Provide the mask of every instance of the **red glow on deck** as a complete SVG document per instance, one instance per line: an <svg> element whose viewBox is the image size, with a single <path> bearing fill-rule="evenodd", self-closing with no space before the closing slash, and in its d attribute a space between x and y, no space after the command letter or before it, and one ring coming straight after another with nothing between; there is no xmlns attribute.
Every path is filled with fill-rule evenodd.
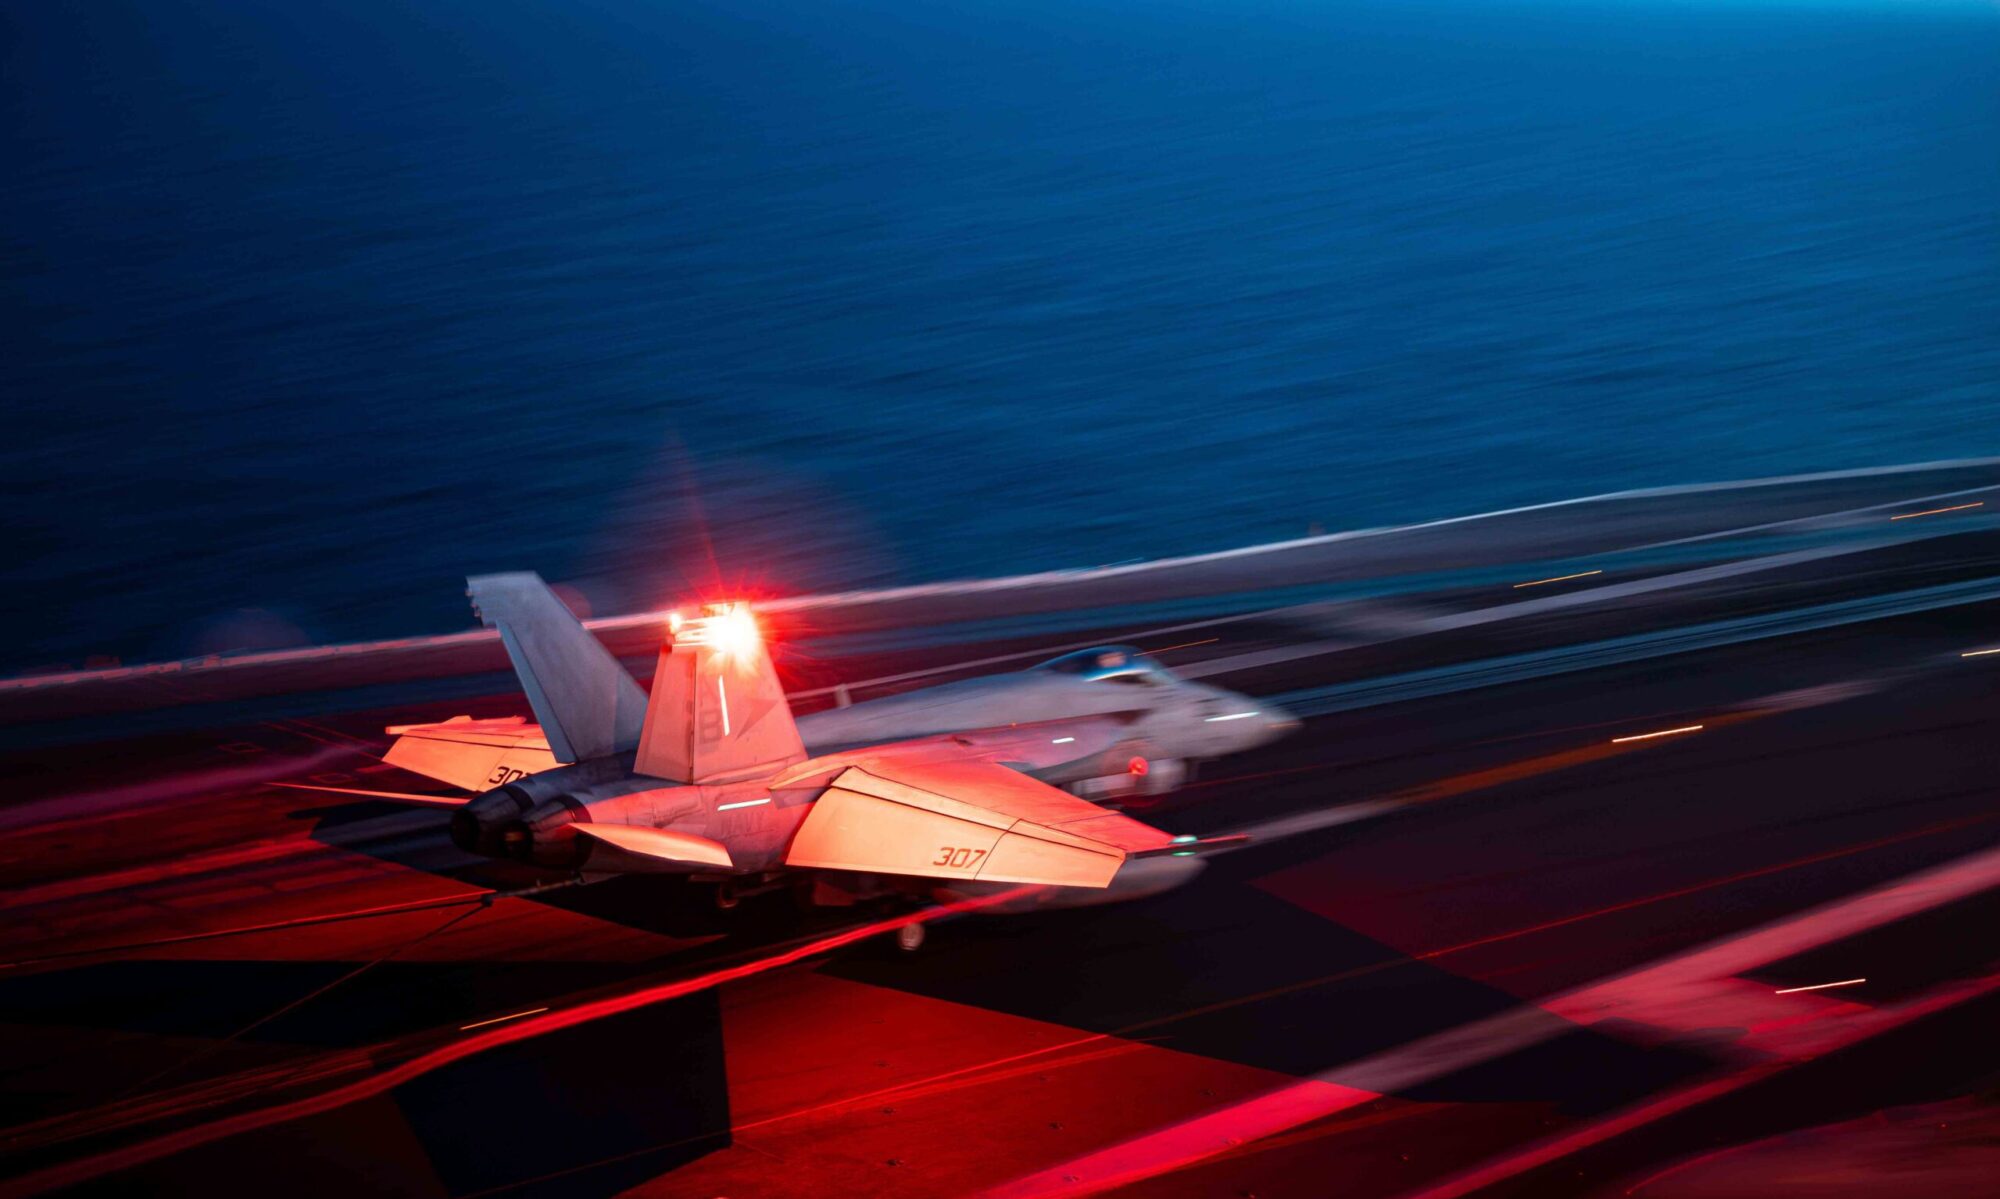
<svg viewBox="0 0 2000 1199"><path fill-rule="evenodd" d="M487 1050L684 996L780 968L910 925L1005 904L1038 889L1024 886L853 927L762 958L696 976L501 1025L449 1042L360 1080L300 1099L234 1115L163 1135L90 1158L51 1166L0 1183L0 1196L32 1195L67 1187L243 1133L327 1112L389 1091L422 1076Z"/></svg>

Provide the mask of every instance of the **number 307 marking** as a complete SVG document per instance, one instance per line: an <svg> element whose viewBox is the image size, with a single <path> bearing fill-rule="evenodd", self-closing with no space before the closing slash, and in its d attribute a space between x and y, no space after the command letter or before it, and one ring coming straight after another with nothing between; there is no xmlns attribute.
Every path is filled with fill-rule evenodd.
<svg viewBox="0 0 2000 1199"><path fill-rule="evenodd" d="M986 854L987 850L964 847L955 847L945 846L940 848L940 857L930 864L958 868L964 868L977 864Z"/></svg>

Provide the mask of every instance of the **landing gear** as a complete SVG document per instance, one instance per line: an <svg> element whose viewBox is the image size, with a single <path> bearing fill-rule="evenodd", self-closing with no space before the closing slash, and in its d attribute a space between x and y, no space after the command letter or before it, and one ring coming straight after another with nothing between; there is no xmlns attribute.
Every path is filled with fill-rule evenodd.
<svg viewBox="0 0 2000 1199"><path fill-rule="evenodd" d="M741 901L741 897L733 885L728 882L714 884L712 899L715 908L720 911L730 911L738 907Z"/></svg>
<svg viewBox="0 0 2000 1199"><path fill-rule="evenodd" d="M904 952L915 952L924 944L926 937L926 929L924 923L915 922L901 926L896 931L896 942L898 949Z"/></svg>

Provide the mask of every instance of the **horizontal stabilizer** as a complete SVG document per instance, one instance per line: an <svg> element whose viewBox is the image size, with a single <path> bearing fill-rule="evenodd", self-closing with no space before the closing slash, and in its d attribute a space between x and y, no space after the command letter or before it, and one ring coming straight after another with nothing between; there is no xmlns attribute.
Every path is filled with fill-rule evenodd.
<svg viewBox="0 0 2000 1199"><path fill-rule="evenodd" d="M694 834L632 825L580 823L570 826L580 833L603 841L627 852L661 861L695 867L735 868L726 846L720 843Z"/></svg>
<svg viewBox="0 0 2000 1199"><path fill-rule="evenodd" d="M457 808L469 802L467 798L447 796L383 791L296 783L277 782L270 785L291 789L349 795L423 806L443 808Z"/></svg>
<svg viewBox="0 0 2000 1199"><path fill-rule="evenodd" d="M437 724L395 726L387 731L398 736L383 760L397 767L471 791L481 791L559 766L540 727L514 719L476 721L461 717Z"/></svg>
<svg viewBox="0 0 2000 1199"><path fill-rule="evenodd" d="M1109 885L1128 855L1173 848L1170 835L1065 793L989 761L939 760L904 754L857 755L856 764L841 772L815 803L786 856L788 865L965 880L1102 888Z"/></svg>

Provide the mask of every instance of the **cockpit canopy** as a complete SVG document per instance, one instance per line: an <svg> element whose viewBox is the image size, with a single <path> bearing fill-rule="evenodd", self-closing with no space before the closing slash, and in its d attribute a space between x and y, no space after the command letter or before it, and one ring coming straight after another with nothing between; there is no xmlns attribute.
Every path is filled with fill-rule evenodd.
<svg viewBox="0 0 2000 1199"><path fill-rule="evenodd" d="M1130 685L1170 685L1175 677L1156 661L1132 646L1103 646L1072 652L1040 664L1034 669L1096 681L1100 680Z"/></svg>

